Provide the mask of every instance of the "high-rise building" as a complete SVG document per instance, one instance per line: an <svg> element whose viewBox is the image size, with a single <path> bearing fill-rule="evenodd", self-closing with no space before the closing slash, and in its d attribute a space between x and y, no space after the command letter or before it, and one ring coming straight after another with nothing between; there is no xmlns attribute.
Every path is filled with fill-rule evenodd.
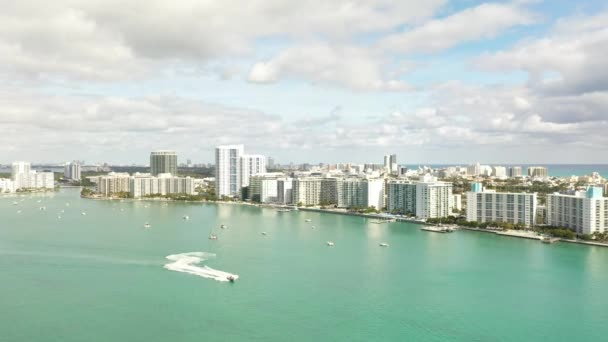
<svg viewBox="0 0 608 342"><path fill-rule="evenodd" d="M148 175L130 177L129 183L130 189L130 196L133 198L139 198L150 195L167 195L171 194L182 195L195 195L194 179L187 177L180 177L174 176L168 173L159 174L158 177L146 176Z"/></svg>
<svg viewBox="0 0 608 342"><path fill-rule="evenodd" d="M126 193L130 192L130 175L127 173L118 173L110 172L109 174L90 178L93 183L96 183L96 192L104 196L110 196L114 194L122 193Z"/></svg>
<svg viewBox="0 0 608 342"><path fill-rule="evenodd" d="M261 203L281 203L279 196L279 180L284 180L285 176L281 173L267 173L265 174L260 174L251 176L250 179L248 197L251 201Z"/></svg>
<svg viewBox="0 0 608 342"><path fill-rule="evenodd" d="M423 219L446 217L452 215L453 204L452 189L452 183L439 181L434 177L427 174L420 181L416 183L416 217Z"/></svg>
<svg viewBox="0 0 608 342"><path fill-rule="evenodd" d="M574 230L579 234L591 234L595 232L604 232L608 231L608 197L603 197L603 190L601 187L589 186L586 191L578 191L572 195L556 193L547 196L546 209L547 224L551 226L564 227Z"/></svg>
<svg viewBox="0 0 608 342"><path fill-rule="evenodd" d="M178 166L176 151L171 151L162 150L158 151L151 152L150 157L150 172L152 176L156 176L164 173L168 173L174 176L177 176L177 164Z"/></svg>
<svg viewBox="0 0 608 342"><path fill-rule="evenodd" d="M81 164L77 161L73 161L65 164L64 169L64 178L76 181L80 181L81 179Z"/></svg>
<svg viewBox="0 0 608 342"><path fill-rule="evenodd" d="M507 176L507 171L505 167L503 166L493 166L492 169L492 175L493 177L502 178L506 178Z"/></svg>
<svg viewBox="0 0 608 342"><path fill-rule="evenodd" d="M12 176L13 186L15 190L24 189L53 189L55 185L54 180L54 172L39 172L32 170L29 162L14 162L12 165Z"/></svg>
<svg viewBox="0 0 608 342"><path fill-rule="evenodd" d="M469 165L467 168L467 175L472 176L477 176L482 174L482 168L479 162L475 164Z"/></svg>
<svg viewBox="0 0 608 342"><path fill-rule="evenodd" d="M548 176L548 169L545 167L536 166L532 166L527 168L528 176L532 178L547 178Z"/></svg>
<svg viewBox="0 0 608 342"><path fill-rule="evenodd" d="M241 157L244 153L244 145L224 145L222 146L217 146L215 150L215 170L216 196L237 196L240 194L241 180Z"/></svg>
<svg viewBox="0 0 608 342"><path fill-rule="evenodd" d="M393 175L397 175L398 171L397 159L397 155L396 154L392 154L390 155L385 155L384 158L384 169L389 173Z"/></svg>
<svg viewBox="0 0 608 342"><path fill-rule="evenodd" d="M522 177L522 167L518 166L513 166L508 168L508 177L513 178L518 177Z"/></svg>
<svg viewBox="0 0 608 342"><path fill-rule="evenodd" d="M266 173L266 157L262 155L248 155L241 155L240 170L241 187L245 187L249 185L250 177L258 174L262 174Z"/></svg>
<svg viewBox="0 0 608 342"><path fill-rule="evenodd" d="M484 190L481 183L473 183L471 187L471 191L467 192L467 221L482 222L506 222L514 224L522 224L528 227L534 225L535 221L537 206L537 193L498 193L492 190Z"/></svg>
<svg viewBox="0 0 608 342"><path fill-rule="evenodd" d="M389 180L387 183L387 210L392 213L415 215L416 213L416 184L410 181L402 180Z"/></svg>

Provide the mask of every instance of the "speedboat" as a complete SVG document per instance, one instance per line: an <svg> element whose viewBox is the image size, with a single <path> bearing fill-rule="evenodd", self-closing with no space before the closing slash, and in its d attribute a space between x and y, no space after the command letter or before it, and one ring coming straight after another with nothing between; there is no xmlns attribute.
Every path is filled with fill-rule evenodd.
<svg viewBox="0 0 608 342"><path fill-rule="evenodd" d="M309 219L305 219L305 222L310 222L313 220Z"/></svg>
<svg viewBox="0 0 608 342"><path fill-rule="evenodd" d="M144 228L149 228L152 226L148 223L145 223L144 226Z"/></svg>
<svg viewBox="0 0 608 342"><path fill-rule="evenodd" d="M217 240L217 235L213 234L210 234L209 237L210 240Z"/></svg>
<svg viewBox="0 0 608 342"><path fill-rule="evenodd" d="M189 216L186 215L184 216L183 217L184 220L189 220Z"/></svg>
<svg viewBox="0 0 608 342"><path fill-rule="evenodd" d="M47 207L43 206L41 207L40 208L41 212L42 211L46 210L46 208Z"/></svg>
<svg viewBox="0 0 608 342"><path fill-rule="evenodd" d="M268 234L265 232L260 233L265 236L266 235Z"/></svg>
<svg viewBox="0 0 608 342"><path fill-rule="evenodd" d="M226 279L231 282L233 282L231 283L235 282L236 278L232 275L228 275Z"/></svg>
<svg viewBox="0 0 608 342"><path fill-rule="evenodd" d="M86 212L83 211L81 214L82 216L86 216Z"/></svg>
<svg viewBox="0 0 608 342"><path fill-rule="evenodd" d="M334 246L334 242L332 241L327 241L327 246Z"/></svg>
<svg viewBox="0 0 608 342"><path fill-rule="evenodd" d="M226 229L228 227L226 225L222 224L221 224L220 228L222 229Z"/></svg>
<svg viewBox="0 0 608 342"><path fill-rule="evenodd" d="M384 247L389 247L389 244L387 243L380 243L379 246Z"/></svg>

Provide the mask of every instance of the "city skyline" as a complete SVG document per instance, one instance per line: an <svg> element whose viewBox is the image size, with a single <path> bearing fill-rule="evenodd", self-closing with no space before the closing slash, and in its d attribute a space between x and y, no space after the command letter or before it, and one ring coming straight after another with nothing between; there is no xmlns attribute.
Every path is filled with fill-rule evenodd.
<svg viewBox="0 0 608 342"><path fill-rule="evenodd" d="M142 163L147 152L167 147L195 160L213 162L213 146L240 142L265 155L295 162L366 162L386 153L397 153L405 163L472 163L480 159L488 163L608 163L606 138L608 94L606 69L603 62L608 40L605 28L608 8L602 1L542 1L516 0L507 2L430 0L426 1L309 2L296 4L271 0L254 2L246 9L229 2L203 4L192 2L177 6L161 2L131 2L124 11L122 2L62 0L44 4L26 1L5 4L1 16L3 23L0 36L0 119L4 128L0 143L0 162L22 159L45 162L79 159L123 163Z"/></svg>

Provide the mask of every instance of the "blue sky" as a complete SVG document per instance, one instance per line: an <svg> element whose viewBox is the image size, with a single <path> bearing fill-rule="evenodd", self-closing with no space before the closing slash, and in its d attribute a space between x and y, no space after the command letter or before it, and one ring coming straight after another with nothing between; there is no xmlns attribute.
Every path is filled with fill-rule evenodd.
<svg viewBox="0 0 608 342"><path fill-rule="evenodd" d="M0 147L0 164L19 159L47 162L81 159L91 162L145 163L150 149L175 149L183 159L210 163L215 144L244 143L248 151L271 155L279 162L381 162L383 153L397 153L402 163L608 163L604 132L608 124L608 72L603 57L608 51L608 6L600 1L405 1L313 1L298 3L275 0L252 0L245 10L238 1L209 2L81 1L63 0L44 5L26 1L8 5L0 16L0 120L5 128Z"/></svg>

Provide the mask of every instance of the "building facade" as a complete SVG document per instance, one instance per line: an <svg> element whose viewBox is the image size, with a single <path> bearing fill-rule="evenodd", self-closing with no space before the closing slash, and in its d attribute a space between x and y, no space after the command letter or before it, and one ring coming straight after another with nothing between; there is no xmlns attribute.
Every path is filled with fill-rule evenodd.
<svg viewBox="0 0 608 342"><path fill-rule="evenodd" d="M590 186L586 191L579 191L571 195L556 193L547 196L546 211L546 216L547 224L551 226L570 228L578 234L592 234L596 232L606 232L608 229L608 197L603 197L603 188Z"/></svg>
<svg viewBox="0 0 608 342"><path fill-rule="evenodd" d="M11 193L15 192L15 189L14 184L12 180L7 178L0 178L0 193Z"/></svg>
<svg viewBox="0 0 608 342"><path fill-rule="evenodd" d="M527 172L528 172L528 176L532 178L548 178L548 170L546 167L536 166L530 166L532 167L528 167Z"/></svg>
<svg viewBox="0 0 608 342"><path fill-rule="evenodd" d="M222 146L217 146L215 152L215 165L216 195L219 199L223 196L239 196L242 182L241 179L241 157L244 153L244 145L224 145Z"/></svg>
<svg viewBox="0 0 608 342"><path fill-rule="evenodd" d="M394 213L414 215L416 214L416 185L412 182L404 180L389 180L386 187L387 191L387 203L386 205L387 209L390 213Z"/></svg>
<svg viewBox="0 0 608 342"><path fill-rule="evenodd" d="M135 198L139 198L152 195L169 195L173 194L178 195L195 195L194 179L187 177L177 177L167 173L165 174L159 174L158 177L148 176L137 176L131 177L129 182L130 188L130 197Z"/></svg>
<svg viewBox="0 0 608 342"><path fill-rule="evenodd" d="M167 173L177 177L177 167L178 163L177 159L177 155L175 151L164 151L157 151L151 152L150 157L150 172L152 176L156 176L160 174L164 174Z"/></svg>
<svg viewBox="0 0 608 342"><path fill-rule="evenodd" d="M100 194L107 197L111 196L115 194L124 193L130 193L130 175L127 173L116 173L112 172L107 175L102 176L90 177L92 182L96 183L96 193Z"/></svg>
<svg viewBox="0 0 608 342"><path fill-rule="evenodd" d="M55 185L54 177L54 173L45 171L39 172L32 170L29 162L14 162L12 165L12 178L13 186L15 191L23 189L54 189Z"/></svg>
<svg viewBox="0 0 608 342"><path fill-rule="evenodd" d="M267 172L266 165L266 157L262 155L251 155L242 155L240 163L240 171L241 187L249 186L250 177L260 174L263 174Z"/></svg>
<svg viewBox="0 0 608 342"><path fill-rule="evenodd" d="M452 183L437 181L437 179L427 174L420 181L416 183L416 217L423 219L447 217L451 215L453 206L452 187L453 187Z"/></svg>
<svg viewBox="0 0 608 342"><path fill-rule="evenodd" d="M508 177L513 178L518 177L522 177L522 167L518 166L513 166L508 168Z"/></svg>
<svg viewBox="0 0 608 342"><path fill-rule="evenodd" d="M498 193L494 191L484 190L481 183L474 183L471 187L471 191L467 192L467 221L478 222L482 223L487 222L505 222L515 224L522 224L529 228L534 225L537 211L537 193Z"/></svg>
<svg viewBox="0 0 608 342"><path fill-rule="evenodd" d="M80 181L81 179L81 167L80 163L76 161L71 161L73 162L66 163L64 166L64 177L65 179L69 179L75 181Z"/></svg>

